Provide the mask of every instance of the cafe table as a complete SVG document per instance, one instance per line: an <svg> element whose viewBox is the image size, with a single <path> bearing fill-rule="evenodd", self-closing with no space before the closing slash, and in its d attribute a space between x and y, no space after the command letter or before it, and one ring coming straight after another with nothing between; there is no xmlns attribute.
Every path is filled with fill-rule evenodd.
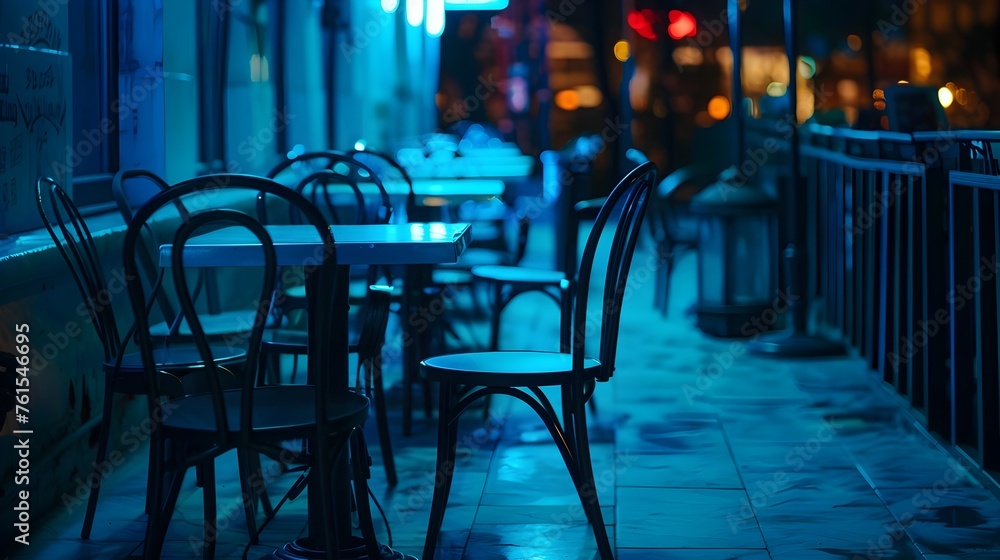
<svg viewBox="0 0 1000 560"><path fill-rule="evenodd" d="M322 342L335 345L337 360L334 368L332 386L348 390L350 383L348 344L348 291L349 269L351 265L429 265L456 262L471 240L470 224L448 223L409 223L378 225L331 225L337 260L337 280L332 312L339 316L332 339ZM192 268L258 266L264 263L257 239L243 227L228 227L191 238L184 248L184 265ZM309 225L264 226L272 238L279 266L294 266L315 261L315 256L322 253L321 240L314 227ZM321 536L330 528L323 527L317 483L308 485L308 538L295 540L274 551L271 557L277 559L322 558L324 553L316 548L324 541ZM348 542L351 534L351 502L349 465L345 453L335 466L334 487L338 542ZM171 246L167 244L160 247L160 266L171 267ZM309 361L309 379L315 379L314 363ZM309 337L310 344L317 342L315 337Z"/></svg>

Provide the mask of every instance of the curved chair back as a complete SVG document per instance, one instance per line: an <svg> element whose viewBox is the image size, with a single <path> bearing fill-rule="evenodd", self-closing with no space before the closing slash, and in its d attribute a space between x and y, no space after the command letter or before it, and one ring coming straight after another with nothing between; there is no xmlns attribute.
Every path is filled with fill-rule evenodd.
<svg viewBox="0 0 1000 560"><path fill-rule="evenodd" d="M48 232L67 265L86 306L87 311L101 341L106 362L110 362L121 353L121 340L110 299L112 294L108 289L103 270L93 238L90 231L71 198L54 179L45 177L36 182L36 204L45 228Z"/></svg>
<svg viewBox="0 0 1000 560"><path fill-rule="evenodd" d="M266 177L270 179L275 179L283 172L289 169L296 164L303 163L315 163L319 165L313 170L324 169L328 169L332 164L330 156L337 152L329 151L316 151L314 152L306 152L297 154L292 157L287 158L275 166L267 173Z"/></svg>
<svg viewBox="0 0 1000 560"><path fill-rule="evenodd" d="M387 180L387 176L390 169L398 174L401 179L407 184L408 190L405 208L407 216L412 216L416 208L416 200L412 178L404 167L395 159L391 156L382 152L366 149L362 150L352 149L346 154L367 166L378 174L383 183Z"/></svg>
<svg viewBox="0 0 1000 560"><path fill-rule="evenodd" d="M111 187L113 196L119 211L126 223L130 222L137 209L161 192L169 189L171 185L158 175L150 171L142 169L128 169L117 172L113 178ZM187 211L181 202L177 201L176 206L183 220L187 218Z"/></svg>
<svg viewBox="0 0 1000 560"><path fill-rule="evenodd" d="M719 174L709 167L697 165L689 165L678 169L666 176L657 187L653 209L656 219L649 222L654 238L658 240L665 240L672 245L682 244L693 245L697 242L697 220L689 212L690 201L693 196L716 181Z"/></svg>
<svg viewBox="0 0 1000 560"><path fill-rule="evenodd" d="M611 192L596 217L582 256L575 290L576 298L573 320L572 356L574 371L582 372L588 321L588 298L596 254L599 244L612 218L616 217L612 232L601 306L598 311L600 324L600 339L599 360L603 366L597 380L607 381L614 371L621 310L630 266L640 231L641 222L650 201L652 187L655 183L656 169L654 164L648 162L638 166L626 175Z"/></svg>
<svg viewBox="0 0 1000 560"><path fill-rule="evenodd" d="M266 177L273 179L296 163L305 162L325 162L323 166L312 171L330 170L354 180L359 186L363 183L371 182L375 184L380 193L383 208L387 209L388 213L372 223L388 223L391 218L392 205L380 175L366 164L345 153L330 150L317 152L306 152L287 159L272 168ZM258 200L258 211L261 216L266 215Z"/></svg>
<svg viewBox="0 0 1000 560"><path fill-rule="evenodd" d="M127 231L124 244L125 274L135 274L137 270L136 250L143 227L158 210L179 200L192 199L189 208L196 208L182 224L172 244L172 272L178 300L192 331L192 336L207 370L219 445L224 447L230 444L230 420L236 416L227 407L219 377L222 370L215 365L209 344L200 323L184 273L184 248L192 235L208 226L234 224L247 230L260 242L264 257L259 265L264 267L258 295L254 303L254 317L248 337L246 372L256 371L261 338L271 303L278 264L302 264L307 283L313 291L312 302L320 309L331 309L336 280L336 257L333 237L323 215L299 193L269 179L247 175L219 174L187 180L156 196L138 210ZM213 200L220 190L247 190L249 200L273 196L297 208L305 223L313 226L317 233L318 245L309 262L290 263L277 260L273 244L267 232L256 218L233 210L219 210ZM153 355L153 342L149 332L150 321L147 313L143 312L144 289L141 283L129 283L129 296L136 314L137 336L150 389L149 400L151 414L162 396ZM241 434L249 434L253 415L253 390L255 375L247 374L242 379L239 417ZM327 371L333 359L328 344L311 348L310 367L319 372ZM324 336L332 330L333 313L314 313L318 336ZM317 422L323 430L328 416L326 409L328 398L316 397ZM327 375L318 375L315 379L317 395L328 395Z"/></svg>
<svg viewBox="0 0 1000 560"><path fill-rule="evenodd" d="M134 216L136 210L158 194L169 189L170 185L158 175L145 169L128 169L117 172L112 181L111 190L118 209L125 223L129 224ZM155 255L159 245L156 234L152 228L147 226L145 236L142 240L145 250L139 256L141 265L146 278L151 280L158 277L158 268L155 263ZM179 315L170 300L164 292L158 290L154 296L161 313L170 326L170 335L176 334L180 326ZM178 200L173 203L183 221L189 219L189 212L182 202ZM215 311L215 300L213 292L209 297L210 310ZM199 274L199 288L206 279Z"/></svg>
<svg viewBox="0 0 1000 560"><path fill-rule="evenodd" d="M329 170L321 170L312 173L301 180L295 188L296 192L304 196L327 216L329 223L338 225L345 223L337 209L342 209L349 205L338 204L336 190L347 190L353 195L354 219L346 223L361 224L369 224L368 207L364 194L356 180L346 175ZM301 217L294 207L290 207L290 220L296 224L301 223Z"/></svg>

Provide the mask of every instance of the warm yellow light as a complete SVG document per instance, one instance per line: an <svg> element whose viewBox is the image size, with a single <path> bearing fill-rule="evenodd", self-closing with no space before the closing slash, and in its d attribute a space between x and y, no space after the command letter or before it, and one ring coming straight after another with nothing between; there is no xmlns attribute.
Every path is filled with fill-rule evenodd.
<svg viewBox="0 0 1000 560"><path fill-rule="evenodd" d="M917 79L926 79L930 76L932 69L931 57L929 52L926 49L918 47L913 49L911 53L913 64L913 71Z"/></svg>
<svg viewBox="0 0 1000 560"><path fill-rule="evenodd" d="M847 41L848 47L854 51L859 51L862 46L862 39L857 35L853 34L848 36Z"/></svg>
<svg viewBox="0 0 1000 560"><path fill-rule="evenodd" d="M804 56L799 59L797 67L799 73L804 79L809 79L815 76L816 70L816 64L813 57L806 57Z"/></svg>
<svg viewBox="0 0 1000 560"><path fill-rule="evenodd" d="M857 100L860 92L860 88L857 82L851 79L843 79L838 82L836 88L838 94L842 100L848 103L852 103Z"/></svg>
<svg viewBox="0 0 1000 560"><path fill-rule="evenodd" d="M909 84L909 81L905 80L900 80L896 83L901 84Z"/></svg>
<svg viewBox="0 0 1000 560"><path fill-rule="evenodd" d="M577 110L580 106L579 94L574 90L564 90L557 93L554 98L556 106L563 110L570 111Z"/></svg>
<svg viewBox="0 0 1000 560"><path fill-rule="evenodd" d="M954 95L950 89L946 87L941 87L938 91L938 97L939 101L944 108L948 108L952 104L954 100Z"/></svg>
<svg viewBox="0 0 1000 560"><path fill-rule="evenodd" d="M423 206L430 207L442 207L447 205L448 201L446 198L434 196L427 196L422 199Z"/></svg>
<svg viewBox="0 0 1000 560"><path fill-rule="evenodd" d="M642 112L646 110L649 104L650 74L648 70L642 67L638 67L628 85L629 89L629 102L632 108L638 112Z"/></svg>
<svg viewBox="0 0 1000 560"><path fill-rule="evenodd" d="M771 82L766 89L766 95L774 97L779 97L783 95L787 92L787 85L783 83L779 82Z"/></svg>
<svg viewBox="0 0 1000 560"><path fill-rule="evenodd" d="M621 40L615 43L613 50L616 59L623 62L629 59L630 55L630 46L628 42L624 40Z"/></svg>
<svg viewBox="0 0 1000 560"><path fill-rule="evenodd" d="M731 103L726 97L719 95L710 99L707 106L708 115L715 120L723 120L729 116L731 109Z"/></svg>
<svg viewBox="0 0 1000 560"><path fill-rule="evenodd" d="M578 86L575 90L578 96L578 103L580 107L591 108L600 106L603 100L603 96L600 89L592 85L587 85L583 86Z"/></svg>
<svg viewBox="0 0 1000 560"><path fill-rule="evenodd" d="M960 88L955 95L955 100L961 105L966 105L968 101L968 91L964 88Z"/></svg>
<svg viewBox="0 0 1000 560"><path fill-rule="evenodd" d="M694 66L701 65L704 60L704 54L701 49L693 46L679 46L674 49L672 57L675 63L679 66Z"/></svg>

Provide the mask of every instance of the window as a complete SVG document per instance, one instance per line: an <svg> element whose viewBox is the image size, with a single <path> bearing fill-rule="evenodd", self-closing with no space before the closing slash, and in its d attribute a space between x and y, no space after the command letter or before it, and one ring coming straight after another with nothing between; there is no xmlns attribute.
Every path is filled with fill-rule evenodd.
<svg viewBox="0 0 1000 560"><path fill-rule="evenodd" d="M77 0L66 4L69 12L68 40L65 47L72 56L72 134L70 151L67 155L67 165L72 169L75 201L80 206L111 201L108 175L116 171L118 166L118 151L117 116L110 113L111 102L117 97L117 67L110 23L112 16L117 20L117 14L112 13L112 7L106 0Z"/></svg>
<svg viewBox="0 0 1000 560"><path fill-rule="evenodd" d="M289 113L277 110L276 77L280 63L275 54L274 36L269 32L272 12L277 10L277 3L273 8L267 0L248 0L232 4L228 15L226 44L225 139L226 170L232 172L261 174L266 172L276 161L282 139L288 125Z"/></svg>

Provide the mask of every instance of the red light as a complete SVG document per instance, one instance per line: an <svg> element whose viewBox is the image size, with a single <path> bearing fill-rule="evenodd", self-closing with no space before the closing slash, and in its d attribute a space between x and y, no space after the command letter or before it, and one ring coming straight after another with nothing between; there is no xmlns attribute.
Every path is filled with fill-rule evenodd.
<svg viewBox="0 0 1000 560"><path fill-rule="evenodd" d="M694 37L697 33L697 25L696 20L691 13L677 10L672 10L668 13L669 23L667 31L669 36L673 39L678 40L687 37Z"/></svg>
<svg viewBox="0 0 1000 560"><path fill-rule="evenodd" d="M655 14L650 10L646 9L641 11L634 10L629 13L627 17L627 24L639 35L648 39L656 39L657 35L653 29L652 25L655 20Z"/></svg>

